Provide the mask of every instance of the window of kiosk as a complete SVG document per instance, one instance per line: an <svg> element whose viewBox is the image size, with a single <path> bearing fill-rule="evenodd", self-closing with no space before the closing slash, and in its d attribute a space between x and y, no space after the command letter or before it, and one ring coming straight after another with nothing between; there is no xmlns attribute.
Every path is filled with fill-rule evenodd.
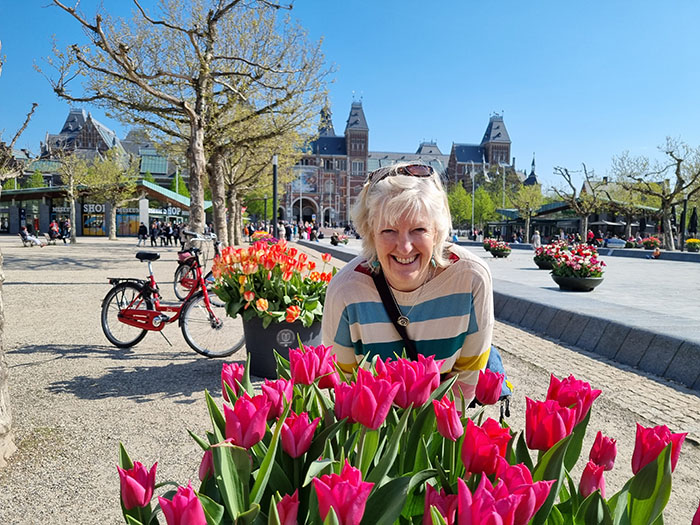
<svg viewBox="0 0 700 525"><path fill-rule="evenodd" d="M28 231L33 234L39 231L39 200L31 200L21 202L20 217L20 227L26 226Z"/></svg>
<svg viewBox="0 0 700 525"><path fill-rule="evenodd" d="M87 213L83 215L83 235L88 236L106 236L106 231L104 225L104 214L87 214Z"/></svg>
<svg viewBox="0 0 700 525"><path fill-rule="evenodd" d="M116 220L117 234L120 236L135 236L138 234L138 230L140 223L138 214L124 214L118 213Z"/></svg>
<svg viewBox="0 0 700 525"><path fill-rule="evenodd" d="M8 210L4 209L0 211L0 233L8 233L9 231L9 214Z"/></svg>

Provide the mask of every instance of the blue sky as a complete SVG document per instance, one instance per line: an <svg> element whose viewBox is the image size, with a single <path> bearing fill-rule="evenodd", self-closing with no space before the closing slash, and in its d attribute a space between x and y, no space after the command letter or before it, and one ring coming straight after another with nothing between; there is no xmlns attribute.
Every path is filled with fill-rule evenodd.
<svg viewBox="0 0 700 525"><path fill-rule="evenodd" d="M327 62L337 69L329 91L337 134L343 131L353 97L362 99L370 130L370 151L415 151L421 140L435 140L446 155L454 142L479 143L492 112L502 112L513 144L512 151L518 168L528 168L535 152L538 174L545 185L559 183L551 173L554 165L577 169L583 161L599 175L607 174L612 156L628 150L634 154L657 155L656 147L668 136L679 137L693 146L700 146L700 30L700 1L519 1L483 2L451 0L427 2L388 0L297 0L292 13L308 30L311 39L322 39ZM82 39L82 33L70 17L55 8L43 8L49 0L0 0L0 38L6 61L0 83L0 128L6 141L12 136L34 100L41 105L19 145L36 151L46 132L58 133L70 107L53 94L47 81L32 68L50 53L53 33L63 45ZM104 0L105 8L129 14L131 1ZM105 118L99 109L87 107L98 118L124 136L128 128ZM82 0L81 7L93 14L97 0Z"/></svg>

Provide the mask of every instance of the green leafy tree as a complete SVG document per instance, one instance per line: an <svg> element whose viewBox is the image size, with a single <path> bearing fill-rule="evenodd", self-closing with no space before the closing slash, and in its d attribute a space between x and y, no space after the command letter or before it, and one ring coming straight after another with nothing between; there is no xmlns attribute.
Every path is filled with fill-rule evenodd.
<svg viewBox="0 0 700 525"><path fill-rule="evenodd" d="M184 181L179 172L176 172L172 179L170 184L169 189L185 197L189 198L190 194L188 189Z"/></svg>
<svg viewBox="0 0 700 525"><path fill-rule="evenodd" d="M527 186L523 185L512 195L511 200L513 207L517 209L521 217L525 219L525 242L530 243L530 224L532 217L542 204L543 197L540 185L536 184Z"/></svg>
<svg viewBox="0 0 700 525"><path fill-rule="evenodd" d="M150 171L146 171L146 172L143 176L143 180L156 184L156 181L154 177Z"/></svg>
<svg viewBox="0 0 700 525"><path fill-rule="evenodd" d="M23 188L41 188L47 186L43 176L41 172L36 169L24 182L22 185Z"/></svg>
<svg viewBox="0 0 700 525"><path fill-rule="evenodd" d="M474 205L474 219L476 224L481 228L487 222L496 218L496 213L495 211L496 207L488 191L482 186L475 190Z"/></svg>
<svg viewBox="0 0 700 525"><path fill-rule="evenodd" d="M66 196L70 204L70 213L71 233L70 240L71 244L77 244L77 236L75 236L77 215L76 206L76 200L81 192L80 189L82 186L84 192L84 186L88 181L88 164L84 159L71 154L68 152L62 151L57 155L61 162L59 169L62 183L65 188Z"/></svg>
<svg viewBox="0 0 700 525"><path fill-rule="evenodd" d="M461 227L471 220L471 212L472 206L471 197L462 184L454 184L447 192L448 201L452 220L453 227Z"/></svg>

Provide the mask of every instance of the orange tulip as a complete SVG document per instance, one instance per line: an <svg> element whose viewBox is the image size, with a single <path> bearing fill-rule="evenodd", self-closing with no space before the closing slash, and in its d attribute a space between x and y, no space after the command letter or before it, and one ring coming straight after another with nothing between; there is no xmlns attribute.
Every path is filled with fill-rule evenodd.
<svg viewBox="0 0 700 525"><path fill-rule="evenodd" d="M332 257L330 253L323 253L321 257L324 263L328 263L331 261L331 257Z"/></svg>
<svg viewBox="0 0 700 525"><path fill-rule="evenodd" d="M259 298L256 302L256 308L260 311L267 311L269 307L269 304L267 300L263 298Z"/></svg>

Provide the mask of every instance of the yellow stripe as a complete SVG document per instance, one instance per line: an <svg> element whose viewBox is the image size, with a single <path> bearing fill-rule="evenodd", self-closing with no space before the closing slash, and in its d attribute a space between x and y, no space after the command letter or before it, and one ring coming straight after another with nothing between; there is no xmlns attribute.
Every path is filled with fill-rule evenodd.
<svg viewBox="0 0 700 525"><path fill-rule="evenodd" d="M338 362L337 364L345 373L350 374L358 367L358 363L356 362L355 362L348 364Z"/></svg>
<svg viewBox="0 0 700 525"><path fill-rule="evenodd" d="M463 371L466 370L476 371L485 368L490 354L490 346L489 349L481 354L477 356L467 357L461 357L457 359L453 368Z"/></svg>

